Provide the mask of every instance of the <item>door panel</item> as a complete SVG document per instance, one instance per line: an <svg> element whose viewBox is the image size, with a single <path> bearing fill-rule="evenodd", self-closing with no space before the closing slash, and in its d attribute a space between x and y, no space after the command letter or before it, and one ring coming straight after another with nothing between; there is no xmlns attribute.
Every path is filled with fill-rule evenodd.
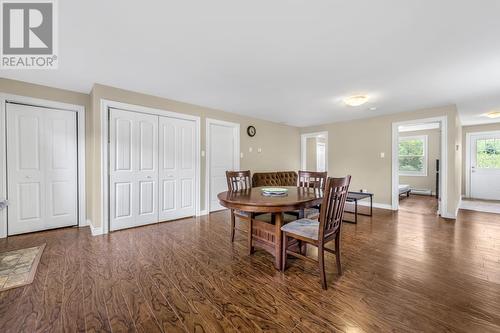
<svg viewBox="0 0 500 333"><path fill-rule="evenodd" d="M195 122L191 121L166 117L159 117L159 135L160 139L159 146L161 164L159 171L159 181L162 185L160 192L160 196L161 208L159 213L159 217L161 221L181 218L195 215L195 160L196 156L195 147Z"/></svg>
<svg viewBox="0 0 500 333"><path fill-rule="evenodd" d="M14 104L7 104L7 159L8 197L9 201L8 214L8 231L9 235L74 225L78 225L77 208L77 148L76 113L74 112Z"/></svg>
<svg viewBox="0 0 500 333"><path fill-rule="evenodd" d="M18 212L19 220L32 220L36 219L38 221L42 218L41 213L41 202L40 189L41 187L39 182L34 182L30 183L23 183L18 185L19 191L18 201L17 199L19 209ZM13 224L13 221L10 222Z"/></svg>
<svg viewBox="0 0 500 333"><path fill-rule="evenodd" d="M115 185L115 206L114 204L115 210L115 217L118 218L128 217L132 217L132 184L129 182L126 183L122 182L118 183L118 181Z"/></svg>
<svg viewBox="0 0 500 333"><path fill-rule="evenodd" d="M18 164L18 170L40 170L40 119L38 114L32 115L27 115L19 116L16 128L17 126L17 141L19 149L18 154L19 161ZM13 112L17 112L13 111L11 106L8 107ZM10 117L15 118L15 114ZM12 122L16 122L14 118Z"/></svg>
<svg viewBox="0 0 500 333"><path fill-rule="evenodd" d="M110 230L116 230L158 222L158 120L157 116L114 109L110 109L110 207L115 207L110 212Z"/></svg>
<svg viewBox="0 0 500 333"><path fill-rule="evenodd" d="M471 197L477 199L496 200L500 200L500 133L493 133L489 134L479 134L471 136L470 177L470 191Z"/></svg>
<svg viewBox="0 0 500 333"><path fill-rule="evenodd" d="M163 199L162 204L161 210L164 211L170 211L175 209L175 180L171 179L173 180L163 180L163 186L161 191L161 195Z"/></svg>
<svg viewBox="0 0 500 333"><path fill-rule="evenodd" d="M209 206L210 211L225 209L225 207L221 206L217 198L217 194L227 190L226 171L235 170L237 167L236 162L239 158L237 151L239 151L239 147L235 147L236 141L235 139L236 133L234 125L230 125L211 123L209 125L210 154L208 163L210 163L209 187L210 191Z"/></svg>
<svg viewBox="0 0 500 333"><path fill-rule="evenodd" d="M116 132L114 142L116 143L115 148L115 170L119 170L126 171L124 170L132 171L132 121L128 119L121 119L119 118L115 120Z"/></svg>

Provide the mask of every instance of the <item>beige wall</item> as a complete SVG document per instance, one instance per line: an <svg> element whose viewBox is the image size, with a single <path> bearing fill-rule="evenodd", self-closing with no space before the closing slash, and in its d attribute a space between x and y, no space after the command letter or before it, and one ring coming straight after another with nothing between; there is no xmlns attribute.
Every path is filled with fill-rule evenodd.
<svg viewBox="0 0 500 333"><path fill-rule="evenodd" d="M317 144L317 138L315 137L311 137L306 139L306 170L311 171L316 171L317 165L317 158L316 154Z"/></svg>
<svg viewBox="0 0 500 333"><path fill-rule="evenodd" d="M462 194L465 195L466 193L465 185L466 181L466 174L467 170L466 163L466 137L467 133L483 132L496 131L500 131L500 123L496 123L492 124L479 125L467 126L462 126L462 145L463 149L462 159L463 163L462 168L463 172L462 173Z"/></svg>
<svg viewBox="0 0 500 333"><path fill-rule="evenodd" d="M91 150L89 144L89 139L91 130L91 126L88 126L90 119L90 96L86 94L39 85L18 81L2 78L0 78L0 92L10 94L42 99L59 102L84 106L85 107L86 137L86 188L91 187L91 177L92 171L87 167L91 165ZM86 191L86 204L87 216L91 211L91 191Z"/></svg>
<svg viewBox="0 0 500 333"><path fill-rule="evenodd" d="M456 170L457 159L461 161L461 152L456 150L455 144L461 140L461 133L456 106L445 106L447 107L434 108L394 114L371 118L304 128L301 129L301 133L324 131L329 131L329 141L328 145L329 153L329 176L342 176L348 174L353 176L351 190L367 189L375 194L374 201L378 203L391 205L392 179L391 171L392 167L391 155L392 151L392 123L441 116L447 116L448 122L448 187L448 209L447 216L454 216L460 196L461 188L461 163ZM385 152L385 158L380 157L381 152Z"/></svg>
<svg viewBox="0 0 500 333"><path fill-rule="evenodd" d="M449 212L454 212L461 191L462 167L462 153L456 154L455 145L462 145L462 130L459 123L456 108L452 106L394 114L375 118L330 124L300 129L288 126L194 105L96 84L89 94L84 94L0 78L0 91L8 93L86 106L86 160L87 215L95 227L101 226L102 205L100 201L101 193L100 168L101 160L101 148L100 100L105 99L199 116L201 120L201 149L205 151L205 121L206 117L234 122L241 123L241 150L244 154L240 168L254 171L287 170L297 170L300 166L300 133L314 132L327 130L329 134L328 151L329 174L338 176L350 173L354 176L351 189L367 188L375 193L375 203L391 204L391 122L410 120L444 115L448 116L449 167L448 172ZM201 186L202 192L201 209L205 209L204 205L205 201L205 160L201 157ZM258 134L252 139L245 134L248 125L255 125ZM385 151L386 157L381 159L379 153ZM251 154L248 150L249 146L254 148ZM262 148L262 153L257 153L257 148Z"/></svg>
<svg viewBox="0 0 500 333"><path fill-rule="evenodd" d="M87 217L92 223L94 227L99 227L101 223L101 181L100 176L101 148L100 100L105 99L198 116L201 118L201 150L205 150L205 121L207 117L222 120L240 123L241 129L240 150L245 154L240 163L241 169L249 169L253 172L260 171L285 170L298 170L300 163L300 137L298 128L288 126L185 103L119 89L97 84L93 88L90 94L85 94L17 81L0 78L0 92L73 104L84 105L86 114L86 189ZM201 188L202 192L201 209L205 209L205 159L201 156ZM256 126L257 131L256 137L250 138L246 133L246 128L250 125ZM253 152L249 153L249 147L253 147ZM257 148L262 148L262 152L258 153Z"/></svg>
<svg viewBox="0 0 500 333"><path fill-rule="evenodd" d="M190 104L101 85L95 84L91 93L92 106L93 110L92 135L95 139L93 149L93 198L92 223L96 227L101 225L101 218L102 206L100 202L101 189L99 169L101 161L100 150L100 100L104 99L165 110L197 116L201 117L201 149L206 151L205 142L205 124L206 118L210 118L239 123L241 127L240 149L244 156L240 163L240 169L248 169L253 172L262 171L285 170L298 170L300 165L300 136L298 128L275 123L242 116L235 114ZM201 157L201 209L205 210L205 159ZM255 126L257 133L253 139L246 134L246 128L250 125ZM262 152L258 154L257 149L262 147ZM253 147L253 152L249 153L249 147Z"/></svg>
<svg viewBox="0 0 500 333"><path fill-rule="evenodd" d="M400 137L419 136L426 135L428 138L428 155L427 176L399 176L399 184L406 184L410 185L412 189L427 189L435 193L436 185L436 159L440 159L441 133L441 129L435 129L431 130L426 130L410 132L405 132L399 133Z"/></svg>

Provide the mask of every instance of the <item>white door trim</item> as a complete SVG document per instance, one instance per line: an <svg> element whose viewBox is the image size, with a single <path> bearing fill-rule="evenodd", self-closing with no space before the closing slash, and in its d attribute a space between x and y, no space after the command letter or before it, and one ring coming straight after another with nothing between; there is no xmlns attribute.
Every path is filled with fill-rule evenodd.
<svg viewBox="0 0 500 333"><path fill-rule="evenodd" d="M481 132L470 132L466 133L466 153L465 160L466 158L465 165L465 187L466 191L465 195L467 199L471 197L470 189L471 191L471 176L470 174L471 170L470 166L471 162L471 145L473 136L494 135L500 135L500 131L483 131Z"/></svg>
<svg viewBox="0 0 500 333"><path fill-rule="evenodd" d="M440 190L441 194L440 213L442 217L449 218L456 218L456 212L448 212L448 195L447 191L448 177L448 126L448 116L441 116L443 117L426 118L392 123L392 210L399 210L399 191L398 187L399 183L399 166L398 168L399 161L398 157L399 145L399 126L404 125L417 124L436 122L441 122L441 145L440 168Z"/></svg>
<svg viewBox="0 0 500 333"><path fill-rule="evenodd" d="M196 125L195 142L195 193L196 207L195 212L198 217L200 214L200 206L201 198L200 181L201 177L200 156L201 136L200 117L179 113L161 109L151 108L143 106L119 102L105 99L100 99L101 137L101 166L100 170L101 180L101 198L102 208L101 225L98 229L95 234L105 234L109 233L110 222L109 217L109 152L108 148L109 140L109 121L108 112L109 108L115 108L127 111L136 112L187 120L194 121Z"/></svg>
<svg viewBox="0 0 500 333"><path fill-rule="evenodd" d="M328 131L323 131L319 132L305 133L301 134L301 170L306 170L306 144L307 138L316 137L320 135L324 136L325 138L325 170L329 171L328 166L328 159L329 161L328 148L329 144L328 139Z"/></svg>
<svg viewBox="0 0 500 333"><path fill-rule="evenodd" d="M77 113L77 129L78 141L77 145L78 153L78 173L78 227L87 226L86 213L86 208L85 169L85 107L81 105L77 105L36 98L4 93L0 93L0 137L4 143L0 145L0 201L7 197L7 168L5 139L6 137L6 126L5 122L6 116L6 105L8 102L38 107L42 107L55 109ZM0 238L7 238L7 215L5 209L0 212Z"/></svg>
<svg viewBox="0 0 500 333"><path fill-rule="evenodd" d="M205 164L206 168L205 173L205 212L206 214L210 213L210 179L211 181L210 172L210 124L217 124L226 126L233 127L233 133L235 142L234 149L234 164L237 171L240 167L240 124L238 123L229 122L210 118L206 118L206 124L205 128L206 134L206 151Z"/></svg>

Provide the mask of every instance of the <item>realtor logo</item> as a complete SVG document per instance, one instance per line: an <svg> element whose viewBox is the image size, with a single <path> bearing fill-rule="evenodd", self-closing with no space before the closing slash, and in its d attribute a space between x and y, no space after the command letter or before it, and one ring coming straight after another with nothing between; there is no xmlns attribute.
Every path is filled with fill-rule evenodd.
<svg viewBox="0 0 500 333"><path fill-rule="evenodd" d="M14 0L0 0L1 4L2 29L1 56L1 65L2 69L44 69L53 69L57 68L57 56L56 52L57 40L57 27L55 5L55 0L33 0L29 2Z"/></svg>

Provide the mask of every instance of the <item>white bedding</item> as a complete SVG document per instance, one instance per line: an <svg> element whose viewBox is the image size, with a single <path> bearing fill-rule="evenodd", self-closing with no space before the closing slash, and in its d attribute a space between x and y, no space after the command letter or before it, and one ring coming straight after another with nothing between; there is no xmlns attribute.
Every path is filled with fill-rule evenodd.
<svg viewBox="0 0 500 333"><path fill-rule="evenodd" d="M400 194L405 193L410 190L410 185L402 184L400 184L399 187L399 192Z"/></svg>

